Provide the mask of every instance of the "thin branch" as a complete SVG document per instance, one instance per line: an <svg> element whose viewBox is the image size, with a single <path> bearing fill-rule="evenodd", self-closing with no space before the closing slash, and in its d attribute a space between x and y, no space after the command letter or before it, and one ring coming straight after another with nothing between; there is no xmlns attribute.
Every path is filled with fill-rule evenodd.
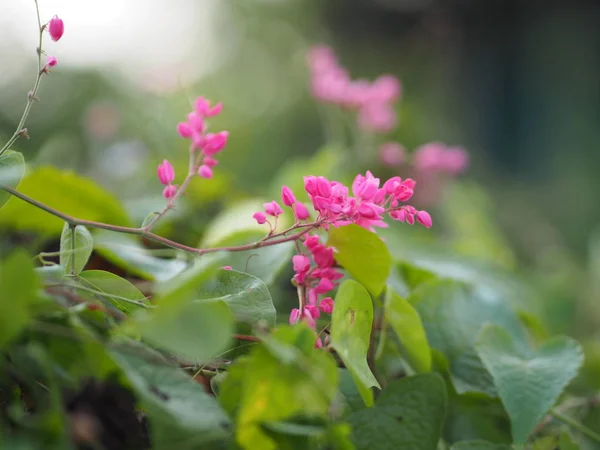
<svg viewBox="0 0 600 450"><path fill-rule="evenodd" d="M600 443L600 434L597 433L588 428L576 420L570 417L563 414L555 409L550 410L550 414L560 421L566 424L588 437Z"/></svg>
<svg viewBox="0 0 600 450"><path fill-rule="evenodd" d="M38 56L38 68L36 78L33 89L29 92L26 106L15 132L5 145L0 150L0 156L5 153L5 151L9 149L19 137L26 134L25 124L33 104L37 97L36 96L40 85L41 79L44 73L42 58L42 53L43 34L45 26L42 25L39 10L38 1L35 0L35 4L39 31L39 41L37 50Z"/></svg>

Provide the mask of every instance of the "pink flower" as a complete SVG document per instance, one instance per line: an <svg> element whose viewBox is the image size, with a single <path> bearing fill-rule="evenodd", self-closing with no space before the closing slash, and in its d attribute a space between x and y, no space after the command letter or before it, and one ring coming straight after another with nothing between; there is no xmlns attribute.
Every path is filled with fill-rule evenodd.
<svg viewBox="0 0 600 450"><path fill-rule="evenodd" d="M284 212L276 201L271 201L273 202L266 203L263 205L265 209L266 214L271 215L269 216L277 217Z"/></svg>
<svg viewBox="0 0 600 450"><path fill-rule="evenodd" d="M304 204L300 202L296 202L293 206L293 210L296 217L299 221L303 220L308 219L310 215L308 210Z"/></svg>
<svg viewBox="0 0 600 450"><path fill-rule="evenodd" d="M334 301L331 297L327 297L323 299L322 299L319 305L320 310L324 313L329 314L331 314L333 310L334 305Z"/></svg>
<svg viewBox="0 0 600 450"><path fill-rule="evenodd" d="M391 103L397 101L400 96L401 88L400 83L397 78L391 75L382 75L376 79L372 85L371 90L371 101L385 103Z"/></svg>
<svg viewBox="0 0 600 450"><path fill-rule="evenodd" d="M300 310L296 308L295 308L291 310L289 320L290 325L292 325L298 322L300 318Z"/></svg>
<svg viewBox="0 0 600 450"><path fill-rule="evenodd" d="M416 218L417 216L417 221L427 228L430 228L432 225L432 221L431 217L429 213L423 210L422 210L417 213Z"/></svg>
<svg viewBox="0 0 600 450"><path fill-rule="evenodd" d="M50 21L48 25L48 29L51 39L56 42L63 36L64 32L64 23L59 17L55 15Z"/></svg>
<svg viewBox="0 0 600 450"><path fill-rule="evenodd" d="M177 126L177 130L179 134L182 138L189 138L192 136L193 132L192 128L189 122L180 122Z"/></svg>
<svg viewBox="0 0 600 450"><path fill-rule="evenodd" d="M198 170L198 175L203 178L209 179L213 177L213 172L211 168L207 165L201 165Z"/></svg>
<svg viewBox="0 0 600 450"><path fill-rule="evenodd" d="M227 143L228 139L228 131L222 131L215 134L210 133L205 135L202 147L205 154L211 156L217 153L223 149Z"/></svg>
<svg viewBox="0 0 600 450"><path fill-rule="evenodd" d="M332 281L326 278L321 278L319 282L315 288L314 288L317 293L325 293L330 291L335 288L335 286Z"/></svg>
<svg viewBox="0 0 600 450"><path fill-rule="evenodd" d="M256 212L253 216L253 217L256 221L259 224L263 224L267 222L266 217L266 215L262 212Z"/></svg>
<svg viewBox="0 0 600 450"><path fill-rule="evenodd" d="M215 106L211 107L209 101L203 97L198 97L194 104L194 108L196 113L204 117L210 117L218 115L222 110L222 104L220 103L216 104Z"/></svg>
<svg viewBox="0 0 600 450"><path fill-rule="evenodd" d="M305 308L305 310L307 310L311 316L311 318L316 319L320 317L320 312L318 308L314 305L306 305Z"/></svg>
<svg viewBox="0 0 600 450"><path fill-rule="evenodd" d="M167 185L173 182L175 175L174 168L166 158L157 168L157 172L159 180L163 185Z"/></svg>
<svg viewBox="0 0 600 450"><path fill-rule="evenodd" d="M204 159L204 164L209 167L213 167L217 165L218 165L218 161L212 157L208 156L207 155Z"/></svg>
<svg viewBox="0 0 600 450"><path fill-rule="evenodd" d="M450 147L452 148L447 148L444 157L444 165L447 172L452 175L457 175L464 171L467 167L469 163L469 157L467 153L463 148L457 147Z"/></svg>
<svg viewBox="0 0 600 450"><path fill-rule="evenodd" d="M398 143L394 142L387 142L380 146L379 152L379 156L382 163L388 166L393 167L398 166L404 162L406 158L406 151L403 146Z"/></svg>
<svg viewBox="0 0 600 450"><path fill-rule="evenodd" d="M396 113L392 106L386 103L369 103L362 107L359 112L358 125L360 129L367 132L382 133L386 133L393 130L397 125L397 120Z"/></svg>
<svg viewBox="0 0 600 450"><path fill-rule="evenodd" d="M296 199L292 191L289 187L284 185L283 187L282 185L282 194L281 192L282 200L283 204L287 206L292 206L296 201Z"/></svg>
<svg viewBox="0 0 600 450"><path fill-rule="evenodd" d="M304 255L296 255L292 257L294 271L299 273L308 271L311 263L310 258Z"/></svg>
<svg viewBox="0 0 600 450"><path fill-rule="evenodd" d="M221 268L222 270L231 271L232 269L232 267L230 266L224 266Z"/></svg>
<svg viewBox="0 0 600 450"><path fill-rule="evenodd" d="M168 200L174 197L177 192L177 187L174 185L170 184L164 187L163 194L162 194L164 198Z"/></svg>
<svg viewBox="0 0 600 450"><path fill-rule="evenodd" d="M46 66L53 67L57 64L57 60L56 57L52 56L48 56L47 59Z"/></svg>

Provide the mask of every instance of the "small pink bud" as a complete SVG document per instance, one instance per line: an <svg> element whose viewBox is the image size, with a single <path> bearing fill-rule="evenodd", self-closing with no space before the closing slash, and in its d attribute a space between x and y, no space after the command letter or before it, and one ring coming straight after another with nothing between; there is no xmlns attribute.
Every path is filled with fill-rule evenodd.
<svg viewBox="0 0 600 450"><path fill-rule="evenodd" d="M287 206L292 206L296 201L296 199L292 191L289 187L284 185L282 188L282 194L281 192L282 200L283 204Z"/></svg>
<svg viewBox="0 0 600 450"><path fill-rule="evenodd" d="M52 67L56 66L57 65L57 61L56 57L52 56L48 56L47 59L46 65Z"/></svg>
<svg viewBox="0 0 600 450"><path fill-rule="evenodd" d="M168 184L170 185L165 186L164 190L163 191L163 197L168 200L174 197L177 191L177 187L174 185Z"/></svg>
<svg viewBox="0 0 600 450"><path fill-rule="evenodd" d="M320 312L318 308L316 306L312 305L307 305L306 304L305 309L310 314L313 319L316 319L320 317Z"/></svg>
<svg viewBox="0 0 600 450"><path fill-rule="evenodd" d="M322 278L314 289L317 293L324 293L329 291L335 288L335 286L332 281L326 278Z"/></svg>
<svg viewBox="0 0 600 450"><path fill-rule="evenodd" d="M166 159L157 167L157 172L159 180L162 184L167 185L171 183L174 179L175 175L173 166Z"/></svg>
<svg viewBox="0 0 600 450"><path fill-rule="evenodd" d="M427 228L430 228L432 225L432 219L429 213L423 210L422 210L417 213L417 221Z"/></svg>
<svg viewBox="0 0 600 450"><path fill-rule="evenodd" d="M266 215L262 212L256 212L253 216L253 217L256 221L258 224L262 224L266 223Z"/></svg>
<svg viewBox="0 0 600 450"><path fill-rule="evenodd" d="M204 164L209 167L213 167L217 165L218 165L218 161L215 159L209 156L208 156L204 158Z"/></svg>
<svg viewBox="0 0 600 450"><path fill-rule="evenodd" d="M298 322L300 318L300 310L296 308L295 308L291 310L289 319L289 323L292 325Z"/></svg>
<svg viewBox="0 0 600 450"><path fill-rule="evenodd" d="M300 202L296 202L293 206L293 208L295 215L298 220L303 220L308 219L310 215L308 210L304 204Z"/></svg>
<svg viewBox="0 0 600 450"><path fill-rule="evenodd" d="M232 269L232 267L230 266L224 266L223 265L222 270L231 271Z"/></svg>
<svg viewBox="0 0 600 450"><path fill-rule="evenodd" d="M330 314L332 313L334 305L334 301L331 297L327 297L320 301L319 307L323 313Z"/></svg>
<svg viewBox="0 0 600 450"><path fill-rule="evenodd" d="M266 203L263 205L267 214L271 216L276 217L283 213L282 209L276 201L271 201L273 202Z"/></svg>
<svg viewBox="0 0 600 450"><path fill-rule="evenodd" d="M203 178L209 179L213 177L213 172L211 168L207 165L201 165L198 170L198 175Z"/></svg>
<svg viewBox="0 0 600 450"><path fill-rule="evenodd" d="M192 135L192 129L189 123L187 122L180 122L177 126L177 130L179 134L182 138L190 138Z"/></svg>
<svg viewBox="0 0 600 450"><path fill-rule="evenodd" d="M50 21L48 26L48 30L52 40L57 41L63 36L64 32L64 23L59 17L55 15Z"/></svg>

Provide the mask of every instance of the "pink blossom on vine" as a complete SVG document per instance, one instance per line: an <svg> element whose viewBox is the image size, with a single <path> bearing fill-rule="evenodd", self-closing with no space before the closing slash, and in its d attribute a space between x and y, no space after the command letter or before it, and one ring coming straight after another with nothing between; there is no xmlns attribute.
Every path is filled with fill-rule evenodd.
<svg viewBox="0 0 600 450"><path fill-rule="evenodd" d="M157 173L160 183L164 185L167 185L173 182L175 175L174 168L166 158L157 168Z"/></svg>
<svg viewBox="0 0 600 450"><path fill-rule="evenodd" d="M56 57L53 56L49 56L47 57L46 66L53 67L57 65L57 61Z"/></svg>
<svg viewBox="0 0 600 450"><path fill-rule="evenodd" d="M319 305L320 310L324 313L329 314L331 314L333 310L334 305L334 301L331 297L327 297L323 299L322 299Z"/></svg>
<svg viewBox="0 0 600 450"><path fill-rule="evenodd" d="M296 199L292 191L289 187L284 185L283 187L282 185L282 191L281 195L283 204L287 206L292 206L296 201Z"/></svg>
<svg viewBox="0 0 600 450"><path fill-rule="evenodd" d="M218 161L212 157L208 156L206 156L203 161L205 166L212 167L218 165Z"/></svg>
<svg viewBox="0 0 600 450"><path fill-rule="evenodd" d="M358 127L364 131L379 133L386 133L393 130L397 125L397 118L396 113L392 106L386 103L369 103L360 109L358 120Z"/></svg>
<svg viewBox="0 0 600 450"><path fill-rule="evenodd" d="M265 209L266 214L275 217L277 217L283 213L282 209L276 201L273 201L266 203L263 205Z"/></svg>
<svg viewBox="0 0 600 450"><path fill-rule="evenodd" d="M202 146L203 148L203 152L208 156L212 156L220 151L224 148L227 143L228 137L228 131L222 131L215 134L210 133L205 135Z"/></svg>
<svg viewBox="0 0 600 450"><path fill-rule="evenodd" d="M177 191L177 187L175 185L169 184L163 189L163 197L168 200L174 197Z"/></svg>
<svg viewBox="0 0 600 450"><path fill-rule="evenodd" d="M52 40L57 41L63 36L64 32L64 23L59 17L55 15L48 24L48 31Z"/></svg>
<svg viewBox="0 0 600 450"><path fill-rule="evenodd" d="M226 271L230 271L233 270L231 266L223 266L222 269Z"/></svg>
<svg viewBox="0 0 600 450"><path fill-rule="evenodd" d="M218 103L211 107L210 101L203 97L199 97L194 101L194 106L195 112L199 115L203 117L212 117L217 115L221 113L222 109L222 104Z"/></svg>
<svg viewBox="0 0 600 450"><path fill-rule="evenodd" d="M399 99L401 92L401 88L399 80L395 77L391 75L381 75L372 84L370 95L370 100L374 102L387 103L391 103L396 101Z"/></svg>
<svg viewBox="0 0 600 450"><path fill-rule="evenodd" d="M300 310L296 308L295 308L291 310L289 319L289 323L292 325L296 323L300 320L301 314Z"/></svg>
<svg viewBox="0 0 600 450"><path fill-rule="evenodd" d="M205 164L206 165L201 165L198 170L198 175L203 178L209 179L212 178L213 174L212 168Z"/></svg>
<svg viewBox="0 0 600 450"><path fill-rule="evenodd" d="M430 215L427 211L422 210L416 213L416 215L417 221L427 228L430 228L432 225L432 219Z"/></svg>
<svg viewBox="0 0 600 450"><path fill-rule="evenodd" d="M296 218L299 221L305 220L309 218L310 214L308 210L304 204L300 202L296 202L293 206L293 210Z"/></svg>
<svg viewBox="0 0 600 450"><path fill-rule="evenodd" d="M469 162L468 154L463 148L457 147L449 147L440 142L431 142L416 149L413 155L413 164L418 171L429 173L446 173L450 175L457 175L464 171L467 167Z"/></svg>
<svg viewBox="0 0 600 450"><path fill-rule="evenodd" d="M262 225L263 224L267 222L266 216L264 213L260 212L256 212L253 216L257 223Z"/></svg>

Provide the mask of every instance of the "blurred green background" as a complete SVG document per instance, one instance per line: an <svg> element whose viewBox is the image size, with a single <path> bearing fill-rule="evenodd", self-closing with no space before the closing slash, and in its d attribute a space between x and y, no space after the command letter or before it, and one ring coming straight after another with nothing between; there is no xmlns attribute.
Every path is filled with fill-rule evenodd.
<svg viewBox="0 0 600 450"><path fill-rule="evenodd" d="M230 140L211 183L196 180L188 194L189 201L159 230L187 243L198 243L208 222L231 198L262 197L270 200L284 176L276 176L293 158L308 158L327 145L318 105L310 98L305 57L310 46L323 43L332 46L354 78L390 73L399 77L403 87L398 130L388 137L411 149L434 140L467 147L473 164L457 190L432 212L438 231L454 248L507 268L519 267L519 275L533 283L544 296L553 328L575 335L597 333L600 317L598 276L600 269L600 241L594 238L600 216L597 205L600 129L600 4L594 1L358 0L90 0L85 2L39 0L44 21L57 13L65 22L65 35L58 44L48 41L45 50L60 62L41 86L41 103L35 105L27 125L31 140L20 140L16 146L32 164L52 164L91 178L120 198L136 223L163 204L154 170L163 157L172 160L180 176L186 168L187 146L174 129L189 111L191 101L199 95L224 102L224 111L210 127L230 130ZM7 139L14 130L35 76L36 23L33 1L4 0L0 5L2 69L0 76L0 137ZM392 175L374 159L369 167L382 176Z"/></svg>

